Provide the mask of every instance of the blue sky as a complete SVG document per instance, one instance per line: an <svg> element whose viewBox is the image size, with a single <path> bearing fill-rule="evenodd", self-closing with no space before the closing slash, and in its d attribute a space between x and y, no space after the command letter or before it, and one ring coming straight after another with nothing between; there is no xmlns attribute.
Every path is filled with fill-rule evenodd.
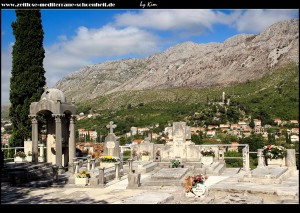
<svg viewBox="0 0 300 213"><path fill-rule="evenodd" d="M118 9L114 10L94 9L41 9L44 34L44 43L45 55L44 64L47 86L51 88L61 79L68 74L79 70L86 65L95 64L110 60L114 60L126 58L144 58L156 53L160 53L170 47L182 42L191 41L196 43L223 42L230 37L240 33L258 34L271 25L279 21L294 18L299 18L299 9L293 9L288 10L282 9L219 10L213 9L172 9L130 10ZM11 52L15 38L12 32L11 23L16 20L15 10L1 10L1 104L9 104L9 85L12 59Z"/></svg>

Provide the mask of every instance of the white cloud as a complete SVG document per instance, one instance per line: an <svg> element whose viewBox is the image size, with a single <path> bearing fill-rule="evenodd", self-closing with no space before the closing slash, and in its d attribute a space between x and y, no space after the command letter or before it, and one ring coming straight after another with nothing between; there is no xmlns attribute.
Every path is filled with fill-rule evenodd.
<svg viewBox="0 0 300 213"><path fill-rule="evenodd" d="M46 56L44 61L46 73L47 83L51 87L61 78L69 73L79 70L82 66L90 64L100 60L103 57L119 56L131 54L144 55L153 53L158 51L157 43L158 39L151 33L132 27L118 29L111 26L105 26L98 29L89 29L85 27L79 27L75 36L69 40L64 36L60 36L61 40L60 42L45 48Z"/></svg>
<svg viewBox="0 0 300 213"><path fill-rule="evenodd" d="M293 18L298 17L298 10L270 9L254 9L250 10L247 10L243 12L235 19L233 24L236 28L238 32L243 33L259 33L261 32L271 25L277 22Z"/></svg>
<svg viewBox="0 0 300 213"><path fill-rule="evenodd" d="M200 33L205 30L212 30L212 25L217 21L218 13L213 12L212 10L204 9L194 9L186 10L176 9L174 10L142 10L139 12L129 12L121 14L115 16L115 24L118 26L132 26L136 27L149 28L159 30L180 30L192 31L192 32L196 30Z"/></svg>
<svg viewBox="0 0 300 213"><path fill-rule="evenodd" d="M129 12L115 16L115 24L118 26L131 26L159 30L164 30L185 31L185 35L191 32L194 36L196 31L200 36L203 32L212 31L215 24L224 24L235 28L240 33L259 33L272 24L282 20L298 17L298 10L268 9L233 10L225 10L221 11L208 9L192 9L184 10L181 9L177 10L142 10L138 12Z"/></svg>
<svg viewBox="0 0 300 213"><path fill-rule="evenodd" d="M82 67L89 64L94 64L102 60L101 58L124 56L131 54L142 55L140 56L156 53L158 50L158 37L157 37L149 32L133 27L117 28L110 26L105 26L98 29L89 29L85 27L79 27L75 36L68 40L66 36L62 35L59 36L59 42L52 45L44 47L45 51L44 67L46 72L45 75L48 87L52 87L61 79L66 75L70 73L78 70ZM1 83L1 102L4 103L8 102L9 86L9 80L11 73L11 49L7 52L2 53L1 74L2 74Z"/></svg>

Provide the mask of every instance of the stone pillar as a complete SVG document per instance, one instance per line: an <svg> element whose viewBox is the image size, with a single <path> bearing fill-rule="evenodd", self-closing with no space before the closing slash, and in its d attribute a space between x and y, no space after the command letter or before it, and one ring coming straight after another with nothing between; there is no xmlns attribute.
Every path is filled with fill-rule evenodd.
<svg viewBox="0 0 300 213"><path fill-rule="evenodd" d="M265 165L265 160L263 154L263 149L258 149L257 158L258 156L258 167L264 167Z"/></svg>
<svg viewBox="0 0 300 213"><path fill-rule="evenodd" d="M115 165L115 178L116 180L120 180L120 162L116 162Z"/></svg>
<svg viewBox="0 0 300 213"><path fill-rule="evenodd" d="M39 162L45 162L44 156L45 158L44 151L44 144L40 144L39 151Z"/></svg>
<svg viewBox="0 0 300 213"><path fill-rule="evenodd" d="M244 171L248 171L250 170L249 157L249 146L247 146L242 149L243 155L243 167Z"/></svg>
<svg viewBox="0 0 300 213"><path fill-rule="evenodd" d="M75 116L73 115L71 115L70 120L70 124L69 131L70 129L69 144L69 164L72 165L73 160L76 155L76 149L75 132Z"/></svg>
<svg viewBox="0 0 300 213"><path fill-rule="evenodd" d="M89 157L87 160L87 171L90 171L90 167L91 163L90 164L91 161Z"/></svg>
<svg viewBox="0 0 300 213"><path fill-rule="evenodd" d="M92 166L91 170L94 170L95 168L95 159L91 159L91 164Z"/></svg>
<svg viewBox="0 0 300 213"><path fill-rule="evenodd" d="M32 162L37 163L38 163L38 126L37 115L29 115L29 118L31 118L32 126Z"/></svg>
<svg viewBox="0 0 300 213"><path fill-rule="evenodd" d="M286 160L286 166L289 167L296 167L296 158L295 149L287 149Z"/></svg>
<svg viewBox="0 0 300 213"><path fill-rule="evenodd" d="M221 147L218 152L219 156L218 159L220 160L224 160L224 151Z"/></svg>
<svg viewBox="0 0 300 213"><path fill-rule="evenodd" d="M62 165L62 129L61 118L64 117L64 114L55 114L51 115L55 118L55 122L56 142L56 164L58 167L59 173L62 173L63 170Z"/></svg>
<svg viewBox="0 0 300 213"><path fill-rule="evenodd" d="M132 169L133 159L128 159L129 169L128 173L132 173Z"/></svg>
<svg viewBox="0 0 300 213"><path fill-rule="evenodd" d="M99 168L99 178L98 176L99 180L99 184L100 186L104 186L105 184L104 172L104 168Z"/></svg>
<svg viewBox="0 0 300 213"><path fill-rule="evenodd" d="M79 162L77 161L73 161L73 171L75 174L78 173L79 169Z"/></svg>

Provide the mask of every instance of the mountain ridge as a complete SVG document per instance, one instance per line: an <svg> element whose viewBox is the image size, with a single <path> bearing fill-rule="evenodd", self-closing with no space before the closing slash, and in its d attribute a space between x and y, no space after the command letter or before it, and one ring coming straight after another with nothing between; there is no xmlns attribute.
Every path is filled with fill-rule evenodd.
<svg viewBox="0 0 300 213"><path fill-rule="evenodd" d="M98 64L86 66L81 69L66 76L58 82L54 87L63 91L68 99L74 98L78 103L116 92L138 90L176 88L184 87L195 88L205 88L215 86L224 86L236 83L240 83L259 78L276 68L291 62L295 62L299 64L299 19L293 19L282 21L272 25L260 34L239 34L227 39L223 43L213 42L203 44L199 44L191 42L185 42L171 47L160 53L155 54L143 59L125 59L105 62Z"/></svg>

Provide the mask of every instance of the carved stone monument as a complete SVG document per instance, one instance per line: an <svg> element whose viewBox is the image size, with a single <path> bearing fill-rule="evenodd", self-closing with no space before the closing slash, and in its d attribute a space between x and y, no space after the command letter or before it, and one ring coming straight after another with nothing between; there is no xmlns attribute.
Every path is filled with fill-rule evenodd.
<svg viewBox="0 0 300 213"><path fill-rule="evenodd" d="M66 98L63 92L57 89L48 89L45 85L44 92L38 102L32 102L30 105L30 113L29 117L32 123L32 162L38 163L38 141L39 127L38 129L39 117L42 116L46 121L46 133L49 138L47 138L47 162L50 162L58 166L59 173L64 171L63 167L69 166L69 170L73 165L73 160L75 156L75 119L76 111L74 101L71 103L67 103Z"/></svg>
<svg viewBox="0 0 300 213"><path fill-rule="evenodd" d="M114 133L113 134L113 129L117 127L117 125L113 124L113 120L112 122L111 120L107 126L110 130L110 131L107 137L105 138L104 147L103 155L105 156L109 155L110 156L116 157L120 157L119 142L118 142L116 137Z"/></svg>

